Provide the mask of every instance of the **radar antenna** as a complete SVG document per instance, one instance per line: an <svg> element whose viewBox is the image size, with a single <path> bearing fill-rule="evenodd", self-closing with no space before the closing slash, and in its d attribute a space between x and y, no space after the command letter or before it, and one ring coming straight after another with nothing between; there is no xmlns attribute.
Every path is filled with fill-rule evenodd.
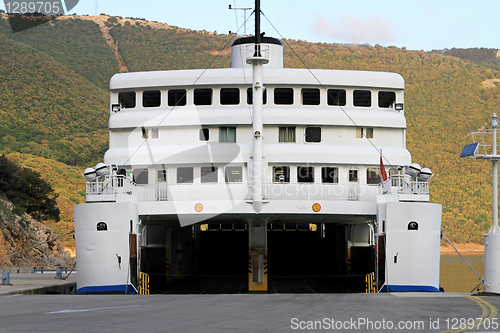
<svg viewBox="0 0 500 333"><path fill-rule="evenodd" d="M246 26L247 16L246 12L248 11L246 10L251 10L254 8L233 8L231 4L229 4L229 9L232 10L243 10L244 14L244 36L247 37Z"/></svg>

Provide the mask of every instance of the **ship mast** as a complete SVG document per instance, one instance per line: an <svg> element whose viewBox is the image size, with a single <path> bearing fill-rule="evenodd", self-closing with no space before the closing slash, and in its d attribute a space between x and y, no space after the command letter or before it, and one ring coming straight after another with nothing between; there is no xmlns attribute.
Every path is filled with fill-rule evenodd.
<svg viewBox="0 0 500 333"><path fill-rule="evenodd" d="M260 32L260 0L255 0L255 47L253 56L247 58L247 63L252 64L253 74L253 148L252 171L252 202L253 208L256 213L260 212L262 208L263 194L263 141L262 143L263 123L262 117L263 109L263 65L269 62L267 58L262 56L260 43L261 39Z"/></svg>

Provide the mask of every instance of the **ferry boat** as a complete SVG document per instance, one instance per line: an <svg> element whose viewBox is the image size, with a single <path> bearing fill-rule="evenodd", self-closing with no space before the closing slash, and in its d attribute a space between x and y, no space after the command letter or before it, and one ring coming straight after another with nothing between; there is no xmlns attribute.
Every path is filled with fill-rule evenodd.
<svg viewBox="0 0 500 333"><path fill-rule="evenodd" d="M195 275L243 275L247 280L248 291L268 291L269 279L281 275L310 276L371 276L371 291L439 291L441 204L429 203L429 182L432 172L413 163L406 145L406 121L404 113L404 79L396 73L284 68L282 43L278 39L262 36L257 27L255 36L239 38L232 44L231 67L222 69L154 71L116 74L110 80L109 148L102 163L86 170L86 203L74 207L75 235L78 270L77 293L111 292L136 293L142 276L149 275L151 287L159 290L173 281Z"/></svg>

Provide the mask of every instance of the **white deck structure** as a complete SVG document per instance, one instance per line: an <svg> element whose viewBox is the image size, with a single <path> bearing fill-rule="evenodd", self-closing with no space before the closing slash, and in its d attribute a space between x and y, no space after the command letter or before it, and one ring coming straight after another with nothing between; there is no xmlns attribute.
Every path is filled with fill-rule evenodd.
<svg viewBox="0 0 500 333"><path fill-rule="evenodd" d="M264 37L262 43L264 61L262 82L252 82L252 68L245 60L253 58L246 50L254 50L255 38L243 38L233 43L231 68L223 69L163 71L117 74L110 81L109 149L104 156L104 163L115 170L87 182L87 203L75 206L75 220L79 292L133 291L137 286L138 273L155 260L148 249L161 248L167 262L164 274L178 277L193 273L195 240L202 224L241 223L249 233L249 257L240 260L250 260L249 290L267 290L267 230L272 223L316 224L320 233L325 225L342 225L344 244L335 246L348 264L369 255L367 269L376 272L379 290L438 290L441 206L429 203L429 182L395 167L411 165L411 156L406 147L406 120L404 114L404 80L399 74L378 72L290 69L283 68L282 44L276 39ZM253 95L256 88L263 90L262 133L255 131ZM380 179L380 149L383 154L390 178L382 185ZM258 165L254 160L256 138L262 142L262 161ZM262 194L261 203L256 210L254 191L257 183ZM192 231L192 240L186 240L186 226ZM360 248L366 249L357 256L353 253Z"/></svg>

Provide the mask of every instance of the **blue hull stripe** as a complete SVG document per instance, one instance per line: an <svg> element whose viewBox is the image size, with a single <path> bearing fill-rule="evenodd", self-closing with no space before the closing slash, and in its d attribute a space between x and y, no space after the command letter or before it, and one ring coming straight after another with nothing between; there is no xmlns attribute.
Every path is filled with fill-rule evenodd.
<svg viewBox="0 0 500 333"><path fill-rule="evenodd" d="M438 288L431 286L408 285L407 285L384 285L381 290L381 292L415 292L413 291L420 292L440 292L439 288Z"/></svg>
<svg viewBox="0 0 500 333"><path fill-rule="evenodd" d="M131 284L127 285L123 284L125 285L117 285L95 286L91 286L80 288L75 292L77 293L117 293L132 294L136 294L138 293L134 286L130 285Z"/></svg>

